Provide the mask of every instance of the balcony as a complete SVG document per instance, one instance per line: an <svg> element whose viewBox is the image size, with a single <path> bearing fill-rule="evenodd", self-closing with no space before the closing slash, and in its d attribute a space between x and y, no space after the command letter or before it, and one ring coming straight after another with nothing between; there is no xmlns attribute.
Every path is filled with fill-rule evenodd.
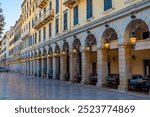
<svg viewBox="0 0 150 117"><path fill-rule="evenodd" d="M44 25L48 22L53 19L54 15L54 10L48 10L45 14L40 17L34 24L34 28L37 29L38 29Z"/></svg>
<svg viewBox="0 0 150 117"><path fill-rule="evenodd" d="M29 30L30 29L26 30L23 34L22 32L21 37L22 40L29 36L29 32L30 34Z"/></svg>
<svg viewBox="0 0 150 117"><path fill-rule="evenodd" d="M81 1L79 0L64 0L63 4L68 7L72 7L75 3L79 3Z"/></svg>
<svg viewBox="0 0 150 117"><path fill-rule="evenodd" d="M38 7L42 9L45 5L46 7L46 4L50 1L48 0L39 0L38 3Z"/></svg>

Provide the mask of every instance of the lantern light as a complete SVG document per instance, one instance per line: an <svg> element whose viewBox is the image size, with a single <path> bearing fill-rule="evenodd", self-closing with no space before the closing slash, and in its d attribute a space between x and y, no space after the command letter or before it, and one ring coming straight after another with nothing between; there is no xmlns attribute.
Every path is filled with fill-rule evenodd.
<svg viewBox="0 0 150 117"><path fill-rule="evenodd" d="M85 46L85 51L89 52L91 49L91 47L88 42L86 48Z"/></svg>
<svg viewBox="0 0 150 117"><path fill-rule="evenodd" d="M136 36L136 35L134 31L131 33L130 40L131 45L134 45L135 44L137 39Z"/></svg>
<svg viewBox="0 0 150 117"><path fill-rule="evenodd" d="M105 49L109 49L110 47L110 43L108 39L107 38L104 44Z"/></svg>
<svg viewBox="0 0 150 117"><path fill-rule="evenodd" d="M73 53L77 53L77 50L75 46L72 50Z"/></svg>
<svg viewBox="0 0 150 117"><path fill-rule="evenodd" d="M48 54L48 57L52 57L52 54Z"/></svg>
<svg viewBox="0 0 150 117"><path fill-rule="evenodd" d="M56 51L54 54L54 57L57 57L58 55L58 53Z"/></svg>

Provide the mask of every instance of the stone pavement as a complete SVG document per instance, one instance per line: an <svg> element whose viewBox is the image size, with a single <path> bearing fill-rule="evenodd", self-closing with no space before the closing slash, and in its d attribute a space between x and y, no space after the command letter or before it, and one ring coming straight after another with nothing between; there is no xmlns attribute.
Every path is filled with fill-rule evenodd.
<svg viewBox="0 0 150 117"><path fill-rule="evenodd" d="M38 78L32 78L29 76L25 76L20 74L14 73L0 73L0 99L3 100L50 100L97 100L141 100L150 99L150 95L138 94L133 93L129 92L122 92L115 90L93 86L85 86L78 84L74 83L66 82L61 81L44 79Z"/></svg>

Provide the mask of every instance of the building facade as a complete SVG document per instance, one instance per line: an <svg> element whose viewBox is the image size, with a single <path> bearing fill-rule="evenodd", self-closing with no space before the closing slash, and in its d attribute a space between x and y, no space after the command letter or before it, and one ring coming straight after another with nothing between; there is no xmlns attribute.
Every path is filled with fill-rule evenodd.
<svg viewBox="0 0 150 117"><path fill-rule="evenodd" d="M7 67L8 64L8 61L7 60L9 55L8 54L9 44L8 46L9 36L9 31L7 31L4 35L1 41L1 51L0 60L2 65L3 63L3 66L7 69L8 69L8 65Z"/></svg>
<svg viewBox="0 0 150 117"><path fill-rule="evenodd" d="M22 15L20 20L21 30L20 42L21 48L16 57L11 57L9 50L9 58L12 58L8 64L10 68L23 74L35 77L50 78L67 81L78 82L84 84L93 84L99 86L105 86L107 83L107 76L114 74L119 77L118 90L126 90L128 79L134 74L140 74L147 77L150 77L150 32L149 34L150 26L150 0L120 0L119 2L116 0L24 0L21 7L22 9Z"/></svg>

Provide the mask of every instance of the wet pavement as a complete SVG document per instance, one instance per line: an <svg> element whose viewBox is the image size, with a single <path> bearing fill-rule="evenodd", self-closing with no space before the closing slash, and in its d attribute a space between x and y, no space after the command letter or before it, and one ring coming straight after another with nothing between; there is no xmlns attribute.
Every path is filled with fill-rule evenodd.
<svg viewBox="0 0 150 117"><path fill-rule="evenodd" d="M79 84L54 80L43 79L39 78L32 78L29 76L25 76L20 74L14 73L0 73L0 99L3 100L92 100L118 100L139 100L150 99L150 95L137 94L129 92L122 92L110 89L105 88L101 88L93 86L84 86Z"/></svg>

